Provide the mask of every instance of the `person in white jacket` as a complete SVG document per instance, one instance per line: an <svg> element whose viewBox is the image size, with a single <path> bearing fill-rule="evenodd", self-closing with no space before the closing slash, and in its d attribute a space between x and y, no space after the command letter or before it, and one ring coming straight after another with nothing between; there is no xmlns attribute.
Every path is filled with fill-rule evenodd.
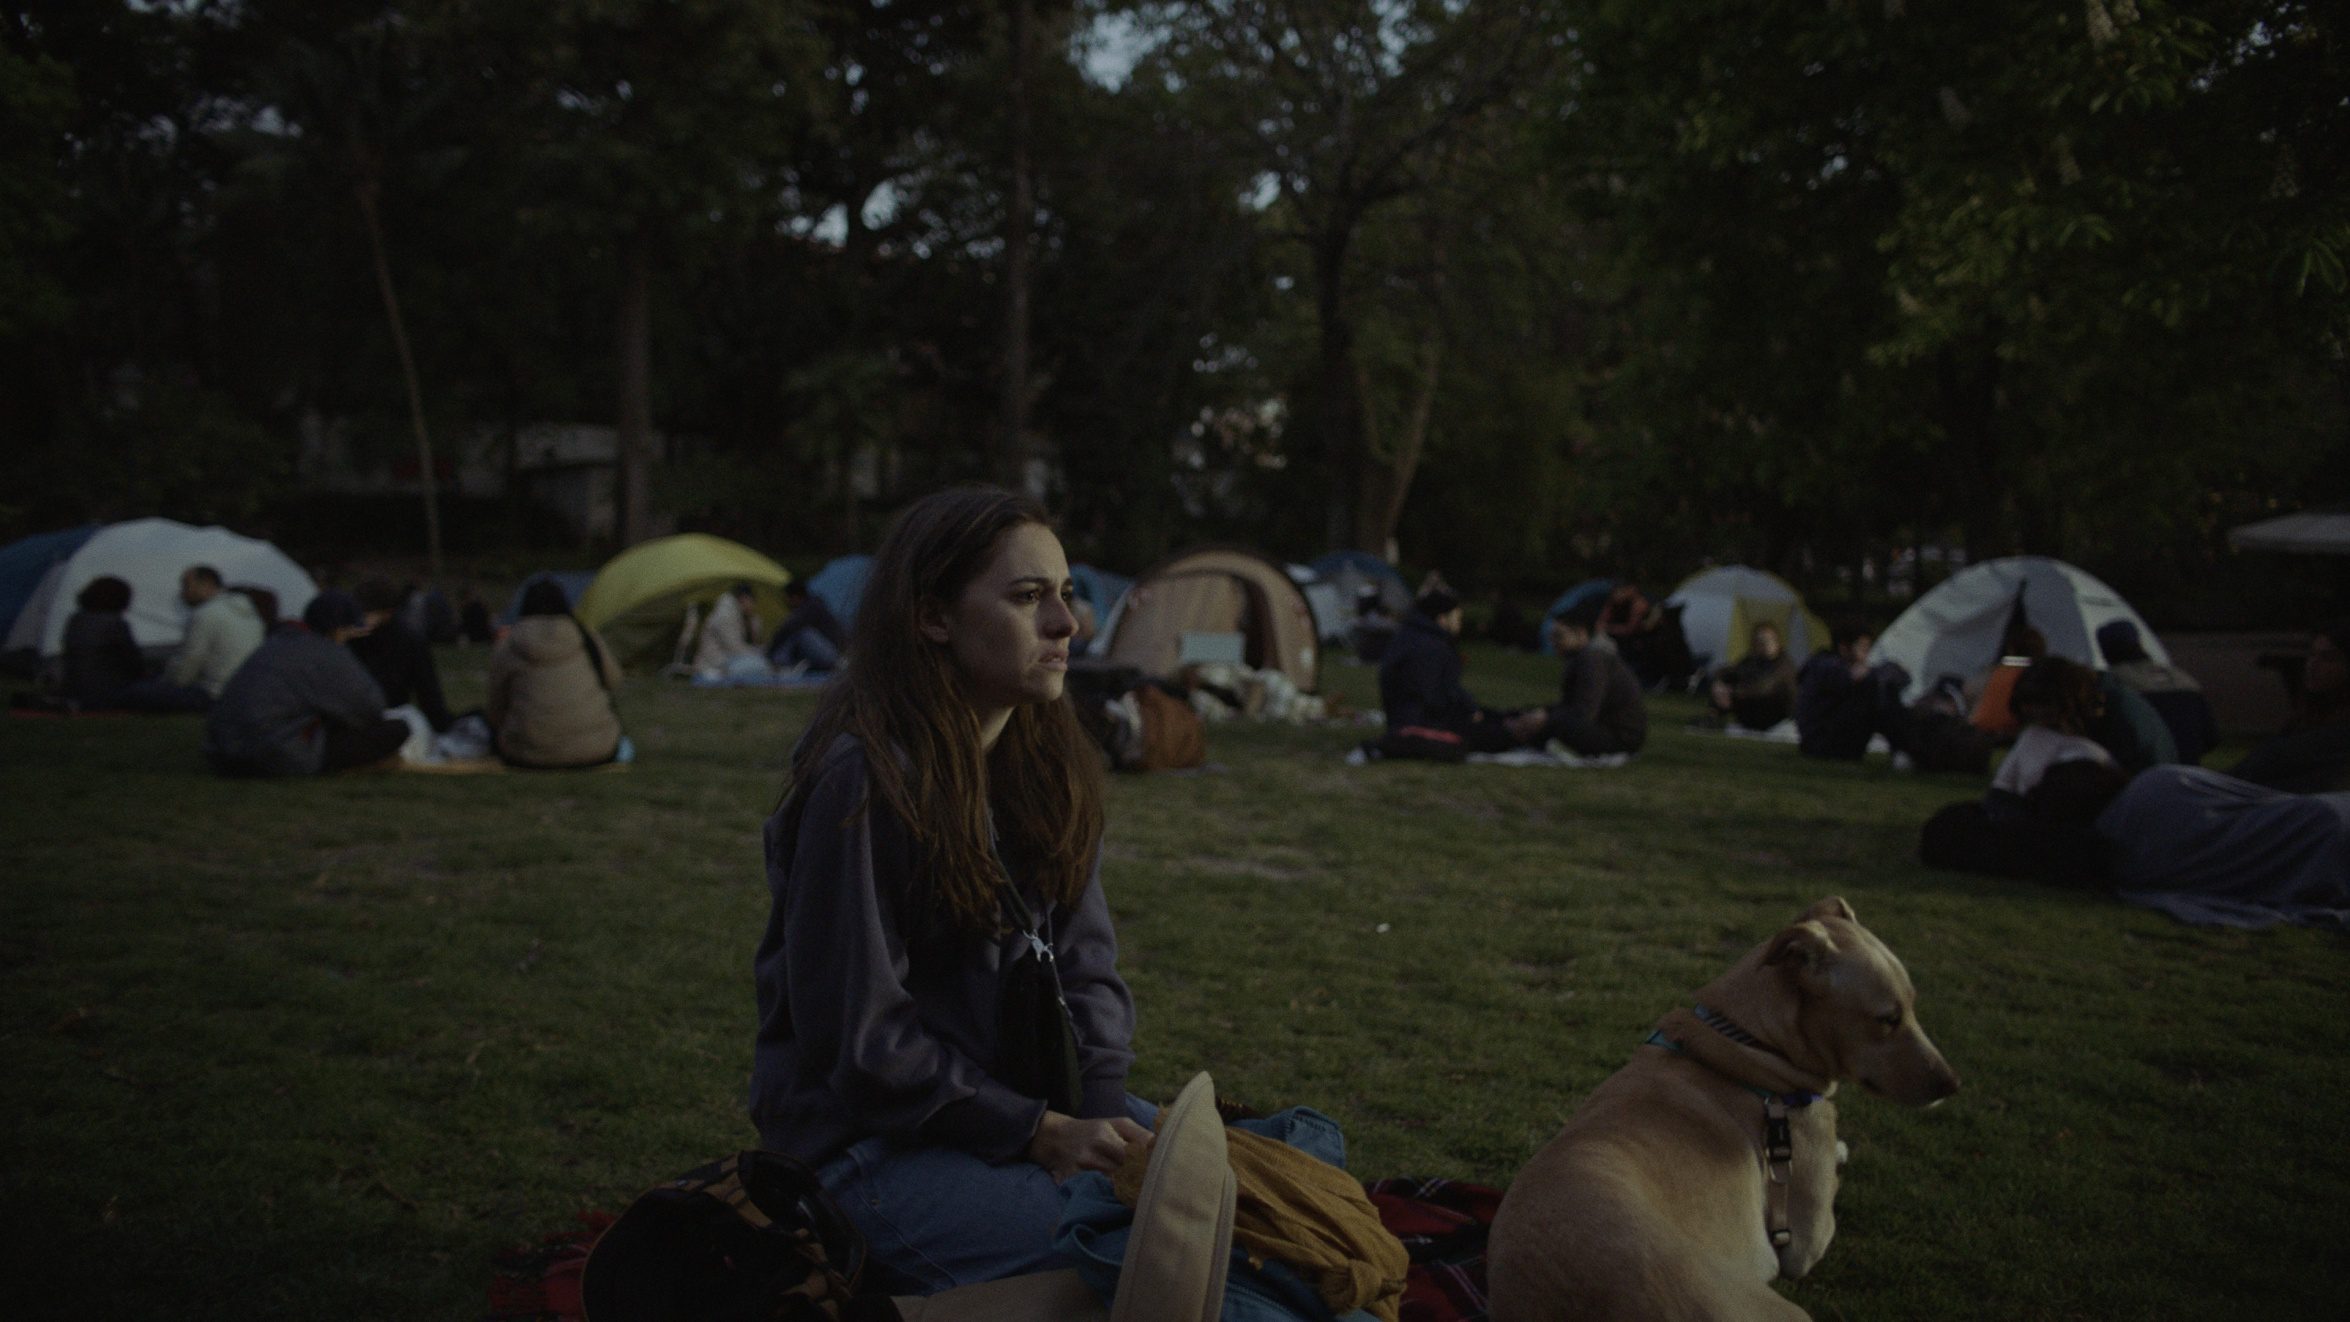
<svg viewBox="0 0 2350 1322"><path fill-rule="evenodd" d="M701 630L692 665L697 676L716 678L721 676L738 677L746 672L763 673L769 669L757 642L759 622L755 610L753 590L748 583L736 583L713 604Z"/></svg>
<svg viewBox="0 0 2350 1322"><path fill-rule="evenodd" d="M185 569L180 580L180 599L192 609L186 634L160 676L142 680L124 692L123 703L139 710L166 712L204 712L212 706L236 670L260 647L268 627L255 603L244 592L225 589L219 570L205 564Z"/></svg>

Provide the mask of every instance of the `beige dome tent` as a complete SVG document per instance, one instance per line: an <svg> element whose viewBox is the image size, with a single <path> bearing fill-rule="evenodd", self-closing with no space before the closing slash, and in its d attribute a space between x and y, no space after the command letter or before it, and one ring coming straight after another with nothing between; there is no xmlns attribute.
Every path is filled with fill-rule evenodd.
<svg viewBox="0 0 2350 1322"><path fill-rule="evenodd" d="M1279 564L1254 551L1234 546L1208 546L1184 552L1143 573L1134 583L1101 631L1108 642L1099 652L1113 662L1133 666L1152 677L1171 677L1193 662L1228 661L1263 670L1278 670L1303 693L1318 689L1317 630L1305 595Z"/></svg>

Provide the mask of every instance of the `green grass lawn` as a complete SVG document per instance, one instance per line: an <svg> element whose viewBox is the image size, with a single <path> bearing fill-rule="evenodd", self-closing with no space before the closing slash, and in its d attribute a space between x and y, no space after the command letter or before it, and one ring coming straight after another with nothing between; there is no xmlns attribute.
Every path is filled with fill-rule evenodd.
<svg viewBox="0 0 2350 1322"><path fill-rule="evenodd" d="M1966 1082L1959 1097L1922 1115L1849 1091L1840 1112L1851 1150L1834 1248L1792 1296L1823 1319L2338 1317L2350 1275L2350 1067L2343 940L2309 931L2205 932L2100 897L1925 871L1914 860L1916 824L1977 784L1800 760L1792 749L1686 733L1687 703L1663 700L1649 750L1621 772L1342 764L1358 728L1216 728L1213 773L1116 781L1104 874L1141 1016L1136 1091L1165 1098L1198 1068L1259 1109L1310 1103L1342 1122L1357 1175L1443 1174L1501 1185L1666 1009L1819 896L1841 893L1910 966L1923 1022ZM0 721L0 1206L0 1317L465 1318L482 1314L493 1255L754 1138L741 1112L754 1022L749 959L767 910L758 834L811 699L768 691L701 691L639 678L623 694L641 762L618 774L358 775L294 783L225 782L202 772L193 720ZM1545 696L1550 663L1479 652L1471 683L1501 705ZM483 654L444 652L454 702L476 700ZM1370 673L1333 666L1325 687L1365 703Z"/></svg>

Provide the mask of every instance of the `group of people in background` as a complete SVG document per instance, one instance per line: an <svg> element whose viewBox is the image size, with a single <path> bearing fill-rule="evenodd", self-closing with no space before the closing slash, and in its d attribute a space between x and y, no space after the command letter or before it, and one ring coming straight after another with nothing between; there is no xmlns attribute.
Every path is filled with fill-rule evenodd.
<svg viewBox="0 0 2350 1322"><path fill-rule="evenodd" d="M1939 812L1924 828L1920 852L1929 865L2109 889L2195 920L2252 923L2288 919L2350 922L2350 777L2350 621L2317 632L2301 660L2291 720L2224 771L2199 766L2219 742L2214 711L2193 675L2151 656L2135 623L2110 620L2095 631L2104 669L2052 655L2042 634L2018 618L2002 640L1998 662L1975 676L1937 676L1912 703L1913 676L1874 655L1874 630L1850 623L1834 628L1829 646L1796 665L1779 624L1756 622L1737 661L1703 673L1696 684L1708 707L1697 724L1793 738L1803 756L1857 762L1874 746L1915 770L1991 775L1985 795ZM1636 753L1648 736L1641 683L1605 626L1614 601L1589 600L1547 621L1548 639L1562 661L1560 700L1542 707L1506 712L1478 704L1463 683L1460 598L1440 583L1426 587L1383 648L1378 678L1387 734L1362 748L1361 756L1453 760L1532 747L1585 756Z"/></svg>
<svg viewBox="0 0 2350 1322"><path fill-rule="evenodd" d="M1830 649L1816 653L1798 667L1787 654L1780 628L1768 621L1754 624L1745 656L1711 673L1705 686L1709 709L1699 724L1758 732L1781 730L1790 722L1803 755L1853 761L1882 746L1904 765L1927 771L1984 772L1994 750L2016 739L2022 725L2011 709L2014 686L2026 667L2047 655L2047 642L2037 630L2020 624L2006 635L1997 664L1975 676L1942 676L1915 702L1906 701L1913 677L1897 663L1875 659L1873 630L1846 623L1833 629ZM2148 657L2134 624L2113 620L2098 631L2098 642L2114 666L2090 672L2099 695L2092 734L2133 769L2176 762L2197 762L2216 744L2216 724L2209 704L2191 675Z"/></svg>
<svg viewBox="0 0 2350 1322"><path fill-rule="evenodd" d="M297 620L279 620L275 596L263 590L228 586L214 567L196 564L180 575L180 600L190 611L182 641L157 667L138 646L126 618L134 592L122 578L104 575L85 586L66 625L57 676L57 700L68 711L203 715L202 756L220 774L250 776L312 775L390 762L420 733L400 712L413 709L426 732L446 736L472 720L485 747L510 766L548 769L589 767L625 759L630 751L614 699L622 676L608 645L574 615L560 585L538 582L523 594L520 617L491 653L486 704L476 712L454 713L448 706L430 643L406 618L409 593L381 578L316 594Z"/></svg>
<svg viewBox="0 0 2350 1322"><path fill-rule="evenodd" d="M736 680L827 675L839 667L847 648L847 629L822 598L812 594L804 583L794 580L782 588L787 614L771 635L762 641L755 592L750 583L736 583L721 595L704 618L687 626L697 630L688 667L695 677L706 680Z"/></svg>
<svg viewBox="0 0 2350 1322"><path fill-rule="evenodd" d="M1921 832L1921 856L1931 866L2105 889L2193 920L2250 924L2284 920L2350 921L2350 702L2350 621L2315 634L2302 661L2291 720L2224 771L2200 766L2219 741L2214 712L2195 677L2150 655L2135 623L2115 619L2095 631L2104 669L2050 654L2044 635L2019 620L2004 637L1998 662L1979 675L1939 677L1915 703L1902 702L1913 681L1899 666L1871 659L1872 635L1851 625L1835 631L1832 648L1795 667L1787 660L1777 626L1757 624L1746 657L1711 674L1707 687L1710 720L1762 730L1792 719L1804 755L1852 760L1881 738L1897 759L1924 771L1986 773L1996 750L2006 748L1985 794L1935 813Z"/></svg>
<svg viewBox="0 0 2350 1322"><path fill-rule="evenodd" d="M1599 629L1605 603L1596 599L1547 621L1548 640L1562 662L1560 699L1546 705L1507 712L1479 705L1465 687L1459 641L1464 611L1459 595L1441 583L1425 587L1386 645L1379 665L1379 690L1388 735L1364 747L1369 756L1451 759L1527 748L1561 751L1584 758L1630 756L1646 745L1648 721L1642 685Z"/></svg>
<svg viewBox="0 0 2350 1322"><path fill-rule="evenodd" d="M1927 821L1921 835L1921 855L1928 865L2066 885L2094 885L2193 921L2252 926L2278 921L2350 922L2350 668L2343 661L2350 621L2317 632L2304 654L2292 718L2224 773L2182 757L2145 761L2145 736L2111 711L2114 696L2145 698L2132 683L2174 685L2185 676L2156 662L2137 666L2127 658L2106 673L2060 657L2039 657L2013 678L2005 708L2018 725L2015 741L1984 797L1946 806ZM2174 745L2195 748L2188 734L2172 735ZM2116 643L2101 634L2100 644L2112 658Z"/></svg>

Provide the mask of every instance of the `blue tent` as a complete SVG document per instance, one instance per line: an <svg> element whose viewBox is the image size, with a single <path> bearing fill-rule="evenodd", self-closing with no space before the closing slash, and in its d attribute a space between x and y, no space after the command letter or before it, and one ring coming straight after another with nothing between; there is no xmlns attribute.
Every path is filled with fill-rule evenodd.
<svg viewBox="0 0 2350 1322"><path fill-rule="evenodd" d="M0 549L0 637L5 637L52 567L72 556L100 530L101 525L93 523L74 528L29 536Z"/></svg>
<svg viewBox="0 0 2350 1322"><path fill-rule="evenodd" d="M853 629L855 618L873 566L873 557L863 554L851 554L835 558L805 580L809 591L827 606L845 629Z"/></svg>
<svg viewBox="0 0 2350 1322"><path fill-rule="evenodd" d="M1327 553L1313 560L1308 567L1325 580L1340 581L1350 577L1357 580L1383 581L1382 595L1398 594L1407 603L1412 595L1410 587L1399 570L1375 554L1363 550L1343 549Z"/></svg>
<svg viewBox="0 0 2350 1322"><path fill-rule="evenodd" d="M1096 631L1086 648L1103 646L1116 609L1132 585L1132 579L1086 564L1071 564L1071 574L1078 597L1092 612Z"/></svg>
<svg viewBox="0 0 2350 1322"><path fill-rule="evenodd" d="M1543 655L1555 654L1549 636L1549 622L1595 599L1604 599L1616 586L1615 581L1607 578L1590 578L1570 588L1554 601L1544 614L1539 647Z"/></svg>
<svg viewBox="0 0 2350 1322"><path fill-rule="evenodd" d="M1080 563L1071 565L1071 574L1078 596L1092 608L1098 620L1106 620L1111 609L1130 587L1133 581L1124 576L1086 564Z"/></svg>
<svg viewBox="0 0 2350 1322"><path fill-rule="evenodd" d="M584 570L541 570L527 577L517 588L505 610L498 618L499 624L511 626L520 616L523 596L533 584L542 581L552 581L562 588L569 603L575 607L599 571L588 569Z"/></svg>

